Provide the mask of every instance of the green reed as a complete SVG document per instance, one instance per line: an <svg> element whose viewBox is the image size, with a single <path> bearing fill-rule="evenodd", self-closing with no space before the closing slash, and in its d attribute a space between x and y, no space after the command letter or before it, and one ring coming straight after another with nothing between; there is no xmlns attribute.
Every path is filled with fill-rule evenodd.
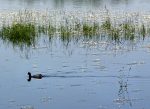
<svg viewBox="0 0 150 109"><path fill-rule="evenodd" d="M136 28L133 24L125 23L120 25L123 26L121 28L123 32L124 37L127 41L127 39L132 40L134 39L136 32L135 30Z"/></svg>
<svg viewBox="0 0 150 109"><path fill-rule="evenodd" d="M17 23L15 24L15 23L10 26L8 26L2 27L2 28L0 32L0 37L2 40L11 42L15 45L19 45L23 43L24 44L28 46L29 46L35 43L35 38L37 35L36 29L35 25L34 25L30 23Z"/></svg>
<svg viewBox="0 0 150 109"><path fill-rule="evenodd" d="M99 30L99 26L95 21L94 24L91 25L89 24L84 23L83 25L83 29L82 32L84 36L91 36L92 38L92 36L97 34Z"/></svg>
<svg viewBox="0 0 150 109"><path fill-rule="evenodd" d="M86 19L81 19L74 15L71 18L71 15L66 16L66 13L61 13L59 17L59 11L58 13L54 13L50 16L47 11L46 14L41 15L41 14L37 12L33 12L25 11L26 12L21 12L8 21L9 22L12 20L12 23L8 24L7 23L7 18L3 25L0 29L0 38L5 41L11 42L15 45L21 45L19 44L30 46L35 44L37 36L42 36L43 34L49 36L49 37L51 41L52 37L59 36L62 41L65 42L70 42L72 38L77 40L83 37L84 38L91 39L95 37L101 37L101 35L106 36L110 39L114 41L129 40L133 41L137 36L142 36L143 38L147 35L149 30L148 29L146 25L145 27L145 23L139 23L136 26L133 22L127 20L120 21L117 19L113 19L107 12L107 15L105 19L101 22L95 19L97 18L91 15L91 20L90 17L84 18ZM116 23L114 22L119 22L119 23L114 24ZM124 18L127 19L129 18Z"/></svg>
<svg viewBox="0 0 150 109"><path fill-rule="evenodd" d="M140 34L143 36L143 40L145 37L147 32L146 31L145 25L143 23L140 30Z"/></svg>
<svg viewBox="0 0 150 109"><path fill-rule="evenodd" d="M95 22L92 24L85 23L81 24L77 24L81 26L82 27L74 28L73 25L66 26L68 25L60 25L60 27L59 28L55 28L54 26L50 24L46 26L45 25L39 26L34 25L36 24L28 23L19 23L13 24L9 26L5 26L1 28L0 35L1 39L5 41L9 41L16 45L20 43L22 43L29 46L36 42L35 41L36 37L41 35L42 34L48 35L50 38L55 36L57 32L58 34L59 32L58 36L60 36L61 40L64 41L70 41L73 36L75 35L79 37L83 36L86 38L91 38L95 36L95 35L99 35L99 37L102 33L110 37L111 37L112 40L120 40L120 38L124 38L126 40L134 40L135 37L137 32L138 32L135 26L133 24L125 23L119 25L121 26L115 27L110 21L106 21L100 25L99 24ZM139 30L141 31L139 32L141 36L145 37L146 33L146 30L144 25L140 25L142 26L138 29ZM77 26L76 24L75 26Z"/></svg>

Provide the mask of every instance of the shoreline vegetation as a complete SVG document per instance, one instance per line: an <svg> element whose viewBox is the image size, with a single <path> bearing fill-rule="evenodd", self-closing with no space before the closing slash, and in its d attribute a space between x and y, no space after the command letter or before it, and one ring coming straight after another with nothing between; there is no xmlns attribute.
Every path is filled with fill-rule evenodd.
<svg viewBox="0 0 150 109"><path fill-rule="evenodd" d="M11 12L12 11L4 12L0 12L0 39L5 42L11 42L14 46L18 45L22 46L26 46L28 47L35 44L38 37L44 35L48 36L51 41L53 37L58 36L59 36L61 40L65 42L69 42L72 39L78 40L83 39L83 40L98 39L105 37L116 42L119 42L127 40L131 41L135 41L136 37L144 40L145 37L149 35L150 31L150 12L148 15L147 13L143 14L136 12L111 12L107 9L103 10L91 11L84 12L74 11L52 11L44 10L46 11L27 10L23 10Z"/></svg>

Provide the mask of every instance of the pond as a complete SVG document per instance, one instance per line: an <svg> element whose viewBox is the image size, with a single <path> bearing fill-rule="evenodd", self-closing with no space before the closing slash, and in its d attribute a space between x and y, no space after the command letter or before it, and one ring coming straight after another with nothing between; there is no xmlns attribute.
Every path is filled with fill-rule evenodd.
<svg viewBox="0 0 150 109"><path fill-rule="evenodd" d="M81 10L94 9L100 9L106 6L110 8L120 9L127 10L148 10L150 9L149 6L150 1L148 0L0 0L0 9L12 10L21 9L28 9L26 8L35 9L65 9L72 10L77 9Z"/></svg>
<svg viewBox="0 0 150 109"><path fill-rule="evenodd" d="M9 18L14 18L17 12L22 12L24 16L24 9L32 9L42 13L42 10L52 10L59 13L57 19L60 14L59 9L66 10L61 12L66 13L63 17L68 18L68 10L73 16L76 11L81 9L81 18L87 14L83 14L88 8L93 10L88 12L92 13L99 8L106 9L106 5L110 12L110 13L119 9L123 11L132 10L138 12L142 10L144 15L140 13L138 21L142 23L142 27L137 28L137 26L129 25L125 24L125 30L118 30L119 27L114 27L120 24L113 24L109 30L107 26L108 22L100 23L100 28L102 24L106 29L104 33L96 33L101 30L101 28L94 31L92 26L92 35L90 30L87 34L84 34L84 31L78 30L79 34L66 33L62 34L62 28L59 32L59 26L55 27L56 31L53 35L49 35L44 32L40 32L37 37L33 35L31 42L14 39L9 36L14 36L21 33L12 29L16 25L5 27L3 28L10 33L5 35L6 31L0 31L0 71L1 75L0 84L0 109L79 109L149 109L150 93L149 95L150 90L149 86L150 82L149 64L150 58L149 18L149 13L148 0L144 0L141 5L141 0L128 0L124 1L120 0L93 0L95 1L87 0L35 0L25 0L27 1L19 0L0 0L0 17L5 14L6 25L12 23ZM40 79L31 78L29 79L28 73L30 71L32 75L40 73L45 76ZM131 32L131 34L127 34L123 38L122 33L123 31ZM19 29L21 28L26 30L26 25L21 25ZM35 25L28 26L27 24L27 28L33 29ZM115 38L117 29L119 33L116 40ZM23 35L28 37L28 33L21 32ZM87 25L85 31L89 29L91 25ZM101 12L92 15L101 15ZM96 22L102 19L95 19ZM133 16L131 20L136 20ZM0 22L4 22L2 17ZM19 27L20 22L16 24ZM71 24L68 28L72 28ZM46 31L48 30L42 29L42 31ZM81 26L84 26L81 21ZM115 14L111 14L112 17ZM139 24L141 27L141 23L137 23ZM135 29L135 32L131 31ZM11 38L4 37L7 36Z"/></svg>

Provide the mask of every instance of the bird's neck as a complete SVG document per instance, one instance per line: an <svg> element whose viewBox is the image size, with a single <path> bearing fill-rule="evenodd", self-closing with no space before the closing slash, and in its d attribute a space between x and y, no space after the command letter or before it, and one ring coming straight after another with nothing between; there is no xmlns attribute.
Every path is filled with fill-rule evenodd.
<svg viewBox="0 0 150 109"><path fill-rule="evenodd" d="M30 73L28 74L29 76L30 79L32 77Z"/></svg>

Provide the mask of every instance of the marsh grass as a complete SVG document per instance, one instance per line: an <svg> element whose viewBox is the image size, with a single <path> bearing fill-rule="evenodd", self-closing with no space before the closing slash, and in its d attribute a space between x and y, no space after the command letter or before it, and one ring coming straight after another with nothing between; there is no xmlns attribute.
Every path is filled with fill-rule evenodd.
<svg viewBox="0 0 150 109"><path fill-rule="evenodd" d="M43 26L38 26L37 30L38 32L36 33L40 34L44 34L50 36L54 35L56 32L56 28L50 24L48 26L42 25Z"/></svg>
<svg viewBox="0 0 150 109"><path fill-rule="evenodd" d="M139 33L143 36L143 40L145 38L147 31L146 33L146 29L143 23L140 30L141 33Z"/></svg>
<svg viewBox="0 0 150 109"><path fill-rule="evenodd" d="M82 32L84 36L89 37L91 37L97 34L98 34L99 30L99 26L95 21L92 25L85 23L83 24L83 28Z"/></svg>
<svg viewBox="0 0 150 109"><path fill-rule="evenodd" d="M19 12L19 14L15 14L19 17L14 16L14 19L13 19L8 20L7 18L0 30L0 37L3 41L7 41L11 42L15 45L23 45L30 46L35 44L36 43L36 39L37 37L42 35L43 34L48 36L51 41L53 37L58 36L59 36L62 41L66 43L70 42L73 39L78 40L83 37L85 39L91 40L92 39L96 37L101 37L101 35L106 36L110 39L113 40L118 41L125 40L129 40L133 41L137 36L142 36L144 40L149 31L149 30L145 24L146 23L138 23L138 25L136 25L132 22L127 20L122 20L121 22L117 19L112 18L109 14L108 11L106 17L101 23L100 21L95 19L96 17L92 16L93 14L88 17L87 15L87 19L81 19L78 15L71 17L71 15L66 16L66 13L60 13L65 15L60 15L61 16L60 18L58 13L53 13L54 15L49 16L47 11L46 14L40 16L40 13L36 12L37 13L25 11L23 14L23 12ZM6 21L7 21L11 22L11 21L12 20L12 22L13 23L6 24ZM130 19L127 17L123 18L126 19ZM115 24L114 22L120 22Z"/></svg>
<svg viewBox="0 0 150 109"><path fill-rule="evenodd" d="M105 21L101 26L102 29L106 31L106 32L111 30L112 28L112 24L110 20L111 19L109 19Z"/></svg>
<svg viewBox="0 0 150 109"><path fill-rule="evenodd" d="M1 29L0 33L1 39L5 41L9 41L16 45L24 44L28 46L35 44L36 38L41 35L44 34L48 36L49 36L50 40L54 37L56 33L59 33L60 39L64 42L70 42L74 37L75 35L76 37L79 36L75 39L81 38L80 37L83 36L85 40L85 38L90 39L94 38L94 36L99 36L102 34L111 37L111 40L119 41L120 40L123 38L126 40L134 40L134 39L136 35L136 28L134 25L127 23L120 24L120 26L116 27L112 25L110 21L106 21L100 25L97 23L90 24L86 23L83 23L83 25L79 24L81 27L76 28L70 26L72 26L73 25L68 26L64 25L61 25L58 29L51 25L45 26L46 25L39 26L29 23L19 23L13 24L10 26L5 26ZM141 25L139 33L141 36L145 37L146 33L146 30L144 25ZM76 26L78 26L77 24Z"/></svg>
<svg viewBox="0 0 150 109"><path fill-rule="evenodd" d="M25 44L25 45L29 46L35 43L35 38L37 35L36 29L35 25L34 25L30 23L17 23L15 24L10 25L12 26L3 27L0 32L0 35L2 40L11 42L15 45Z"/></svg>
<svg viewBox="0 0 150 109"><path fill-rule="evenodd" d="M123 24L122 25L122 29L124 38L127 40L133 40L135 37L136 30L135 32L136 27L132 24L126 23L125 23Z"/></svg>

